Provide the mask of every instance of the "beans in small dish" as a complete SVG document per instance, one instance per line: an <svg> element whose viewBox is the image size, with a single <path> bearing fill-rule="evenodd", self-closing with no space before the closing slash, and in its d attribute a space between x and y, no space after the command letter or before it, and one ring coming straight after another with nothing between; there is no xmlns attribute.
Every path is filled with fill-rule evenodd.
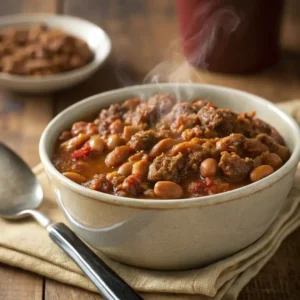
<svg viewBox="0 0 300 300"><path fill-rule="evenodd" d="M255 116L255 112L237 114L229 109L219 108L211 102L201 99L191 101L179 100L169 94L157 94L144 101L138 98L129 99L120 104L112 104L107 109L102 109L94 120L86 121L80 120L59 135L51 160L55 167L69 179L89 189L111 194L142 199L175 199L206 196L233 190L263 179L276 171L289 159L290 153L281 136L273 127Z"/></svg>
<svg viewBox="0 0 300 300"><path fill-rule="evenodd" d="M93 53L85 41L69 34L58 28L52 28L42 24L38 24L25 27L8 27L0 31L0 71L6 73L19 75L38 76L50 75L70 71L84 66L93 60Z"/></svg>

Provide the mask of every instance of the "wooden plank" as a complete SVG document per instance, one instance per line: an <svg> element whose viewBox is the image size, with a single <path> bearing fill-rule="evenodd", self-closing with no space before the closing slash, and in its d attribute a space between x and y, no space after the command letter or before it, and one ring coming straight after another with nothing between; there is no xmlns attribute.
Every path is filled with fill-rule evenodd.
<svg viewBox="0 0 300 300"><path fill-rule="evenodd" d="M27 163L31 166L35 165L39 162L38 147L40 136L43 130L52 117L52 99L44 96L39 96L31 97L33 96L21 95L2 91L4 92L0 93L0 120L1 140L3 141L24 158Z"/></svg>
<svg viewBox="0 0 300 300"><path fill-rule="evenodd" d="M23 1L22 12L27 13L56 13L59 6L59 3L57 3L61 0L50 0L45 1L35 0L32 0L28 1Z"/></svg>
<svg viewBox="0 0 300 300"><path fill-rule="evenodd" d="M0 299L7 300L24 300L28 299L33 300L41 300L43 296L43 282L42 278L37 275L15 268L10 267L0 264Z"/></svg>
<svg viewBox="0 0 300 300"><path fill-rule="evenodd" d="M44 300L60 300L64 299L73 300L81 299L88 300L99 300L104 299L99 295L95 293L89 292L88 292L79 288L74 287L63 284L49 279L47 279L45 289L45 293Z"/></svg>
<svg viewBox="0 0 300 300"><path fill-rule="evenodd" d="M38 142L42 131L52 117L52 96L34 96L17 94L0 89L0 123L1 141L5 142L24 158L32 167L39 161L38 152ZM16 268L0 265L0 299L11 300L21 299L43 300L43 278ZM25 12L56 12L57 0L40 1L36 0L14 0L12 1L0 1L0 15L15 14Z"/></svg>
<svg viewBox="0 0 300 300"><path fill-rule="evenodd" d="M300 229L295 232L285 240L277 252L274 256L261 271L245 288L242 292L239 298L241 300L250 300L254 299L269 300L298 300L300 293L300 258L299 254L300 250Z"/></svg>

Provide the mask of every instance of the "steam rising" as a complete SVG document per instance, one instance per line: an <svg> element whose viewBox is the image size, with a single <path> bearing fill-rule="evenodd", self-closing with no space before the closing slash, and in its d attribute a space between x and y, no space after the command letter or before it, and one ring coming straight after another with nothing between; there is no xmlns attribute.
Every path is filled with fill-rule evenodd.
<svg viewBox="0 0 300 300"><path fill-rule="evenodd" d="M186 35L183 39L186 43L190 43L194 45L193 50L190 54L188 60L183 58L180 50L181 40L173 41L166 52L166 59L154 67L144 78L143 83L154 83L158 84L164 82L201 82L201 78L198 72L191 64L198 66L205 70L208 66L208 58L211 53L216 50L216 41L221 38L223 43L218 43L217 53L220 53L226 46L232 33L239 27L241 18L234 7L220 3L212 2L208 2L206 6L199 6L199 8L190 19L190 23L185 33ZM130 77L119 69L117 72L119 79L123 85L131 85L135 83ZM194 34L196 28L200 28L199 32ZM178 91L174 91L179 98ZM219 45L222 44L222 49Z"/></svg>
<svg viewBox="0 0 300 300"><path fill-rule="evenodd" d="M169 57L153 68L145 77L143 83L176 82L192 82L195 77L200 82L200 77L197 71L190 63L194 65L201 66L202 70L208 68L207 58L213 50L218 38L222 38L223 45L223 49L225 48L230 36L237 28L240 24L240 18L235 8L229 5L216 7L218 6L215 2L210 2L205 6L198 9L191 18L185 34L186 36L182 38L186 43L196 45L189 57L189 61L185 59L182 62L182 55L178 50L180 47L180 40L174 41L167 51L167 57ZM200 28L200 32L193 34L195 28ZM218 52L222 51L219 46Z"/></svg>
<svg viewBox="0 0 300 300"><path fill-rule="evenodd" d="M226 46L232 33L237 29L240 24L240 18L235 8L232 6L227 5L223 7L217 7L216 2L211 2L205 7L195 12L194 16L191 18L191 22L186 31L186 36L183 38L190 44L196 45L189 59L193 64L198 65L205 69L208 67L207 60L208 57L214 49L216 45L217 39L222 39L223 45L222 49L220 49L220 43L218 43L218 52L222 51ZM201 29L197 34L193 35L194 28L199 28L201 25ZM205 20L205 23L202 21Z"/></svg>

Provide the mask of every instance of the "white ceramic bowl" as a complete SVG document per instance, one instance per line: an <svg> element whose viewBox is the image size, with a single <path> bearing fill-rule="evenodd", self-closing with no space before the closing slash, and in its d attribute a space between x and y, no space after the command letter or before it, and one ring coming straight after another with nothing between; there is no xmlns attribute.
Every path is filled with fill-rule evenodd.
<svg viewBox="0 0 300 300"><path fill-rule="evenodd" d="M292 118L269 102L261 98L242 91L211 85L189 84L157 84L130 87L112 91L93 96L70 107L58 115L45 129L40 142L40 155L41 159L59 203L75 232L92 246L102 251L115 260L141 267L156 269L187 269L207 264L236 252L257 240L267 229L277 215L285 201L292 184L296 168L300 155L300 135L298 126ZM89 115L113 103L122 101L140 95L149 96L159 92L174 93L184 99L201 98L213 101L217 106L229 108L236 112L257 110L257 116L273 125L282 135L291 151L291 156L284 166L269 176L253 184L221 194L197 198L170 200L142 200L115 196L87 189L69 180L57 171L50 161L52 150L59 133L70 126L73 122L81 119L83 115Z"/></svg>
<svg viewBox="0 0 300 300"><path fill-rule="evenodd" d="M42 23L52 27L60 28L66 32L85 40L94 54L94 58L90 63L85 66L68 72L40 77L35 77L11 74L0 72L0 86L9 89L22 92L38 93L51 92L72 86L86 79L93 74L106 59L111 51L111 42L107 34L98 26L88 21L75 17L64 15L38 14L23 14L19 15L15 15L0 17L0 30L12 26L27 26L33 24Z"/></svg>

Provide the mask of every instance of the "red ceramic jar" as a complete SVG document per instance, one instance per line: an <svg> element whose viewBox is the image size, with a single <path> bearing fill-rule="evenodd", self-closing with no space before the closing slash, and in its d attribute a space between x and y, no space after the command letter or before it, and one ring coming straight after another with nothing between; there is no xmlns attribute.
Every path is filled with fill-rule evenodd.
<svg viewBox="0 0 300 300"><path fill-rule="evenodd" d="M185 56L189 62L195 66L218 72L233 73L240 73L256 71L271 66L277 61L279 54L279 39L281 18L284 0L177 0L177 8L183 51Z"/></svg>

